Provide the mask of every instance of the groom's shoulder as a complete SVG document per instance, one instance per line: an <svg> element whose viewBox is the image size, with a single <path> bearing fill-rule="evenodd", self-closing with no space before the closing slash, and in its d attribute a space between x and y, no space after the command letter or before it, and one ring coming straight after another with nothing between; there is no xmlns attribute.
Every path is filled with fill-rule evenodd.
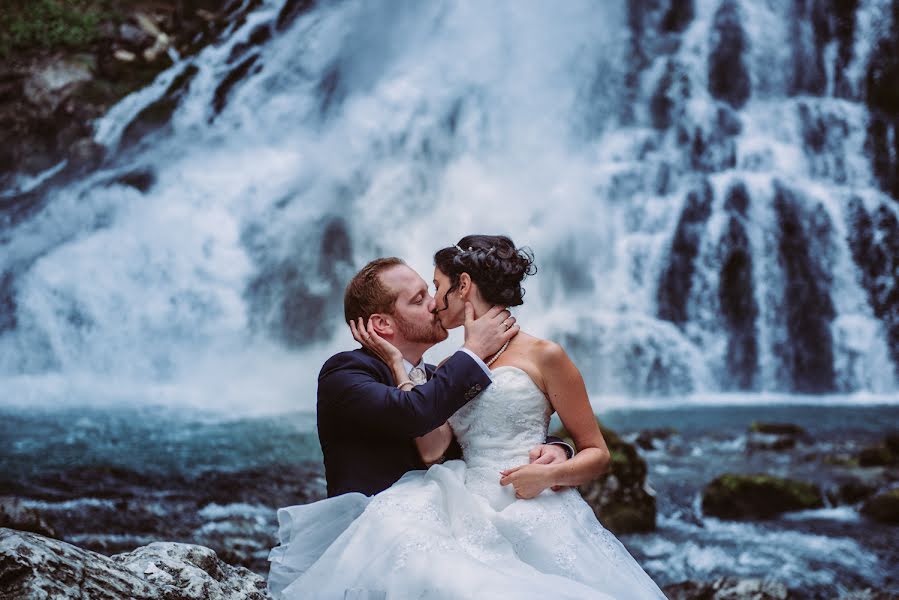
<svg viewBox="0 0 899 600"><path fill-rule="evenodd" d="M377 370L378 359L360 349L355 350L339 352L325 361L319 374L319 379L339 371L354 369Z"/></svg>

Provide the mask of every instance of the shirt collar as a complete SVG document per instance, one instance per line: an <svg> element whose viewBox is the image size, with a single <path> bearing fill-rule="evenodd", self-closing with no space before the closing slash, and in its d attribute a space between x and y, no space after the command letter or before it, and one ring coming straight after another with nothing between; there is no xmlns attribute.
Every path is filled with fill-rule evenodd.
<svg viewBox="0 0 899 600"><path fill-rule="evenodd" d="M420 361L418 365L413 365L408 361L404 357L403 363L407 373L411 372L412 368L418 367L422 369L423 371L427 372L425 367L425 363L423 357Z"/></svg>

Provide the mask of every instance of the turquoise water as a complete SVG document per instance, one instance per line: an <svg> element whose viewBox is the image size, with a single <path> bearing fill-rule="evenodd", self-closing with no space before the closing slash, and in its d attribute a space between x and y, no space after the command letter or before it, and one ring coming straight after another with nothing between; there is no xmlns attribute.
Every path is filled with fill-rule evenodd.
<svg viewBox="0 0 899 600"><path fill-rule="evenodd" d="M22 497L49 516L63 538L97 550L118 551L157 539L197 540L195 532L243 524L255 546L235 560L263 572L265 555L274 542L275 508L317 497L303 486L321 487L320 451L314 429L314 414L300 413L260 418L235 418L150 408L102 410L86 407L58 410L0 409L0 494ZM651 534L622 536L622 540L660 584L733 575L774 578L810 597L826 597L835 590L870 586L899 591L899 556L892 543L899 529L873 523L858 514L858 506L835 506L760 522L728 522L706 517L699 510L702 487L722 472L763 472L813 481L826 491L833 487L837 473L826 457L851 455L899 426L899 403L852 405L848 398L841 404L791 406L768 403L738 406L684 404L649 408L615 408L600 412L603 422L630 441L645 430L674 430L670 436L641 451L649 466L649 484L657 494L658 530ZM790 451L753 451L746 446L748 427L755 421L795 423L807 431L806 441ZM113 501L106 513L96 499L126 498L142 516L140 531L131 531L132 525ZM205 541L225 553L234 541L222 536ZM107 539L119 535L114 546Z"/></svg>

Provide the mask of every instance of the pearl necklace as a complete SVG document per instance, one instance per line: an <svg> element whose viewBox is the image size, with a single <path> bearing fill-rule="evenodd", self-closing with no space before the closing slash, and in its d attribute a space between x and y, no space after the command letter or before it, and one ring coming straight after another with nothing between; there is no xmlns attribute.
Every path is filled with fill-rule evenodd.
<svg viewBox="0 0 899 600"><path fill-rule="evenodd" d="M510 340L507 340L497 353L491 357L488 361L485 362L486 366L490 367L508 347Z"/></svg>

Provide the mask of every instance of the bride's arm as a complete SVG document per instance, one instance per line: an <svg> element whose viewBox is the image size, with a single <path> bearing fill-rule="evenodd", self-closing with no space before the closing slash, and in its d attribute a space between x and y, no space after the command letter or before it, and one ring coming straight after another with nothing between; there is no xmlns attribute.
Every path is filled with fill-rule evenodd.
<svg viewBox="0 0 899 600"><path fill-rule="evenodd" d="M608 470L610 453L596 421L581 374L561 346L552 342L544 342L545 346L539 354L539 369L544 381L548 398L574 442L577 449L576 457L562 463L549 465L523 465L503 472L502 485L513 484L518 498L532 498L545 489L554 486L576 486L592 480Z"/></svg>

